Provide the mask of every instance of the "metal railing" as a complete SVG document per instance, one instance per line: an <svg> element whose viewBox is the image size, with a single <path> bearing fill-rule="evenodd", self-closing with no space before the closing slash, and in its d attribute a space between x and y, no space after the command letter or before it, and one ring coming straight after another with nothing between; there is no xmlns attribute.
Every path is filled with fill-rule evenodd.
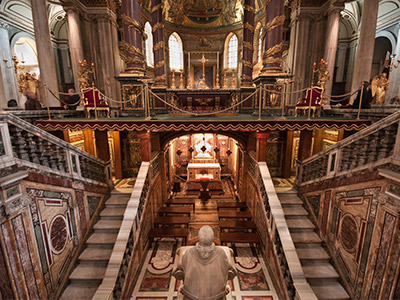
<svg viewBox="0 0 400 300"><path fill-rule="evenodd" d="M272 243L274 247L274 252L281 270L280 271L290 299L303 299L312 300L317 298L306 280L305 276L286 222L280 201L276 193L272 179L266 162L257 162L254 158L249 155L249 167L248 171L250 176L254 178L260 197L260 204L261 212L256 212L265 216L261 218L263 222L256 222L258 227L259 232L266 231L269 235L269 239Z"/></svg>
<svg viewBox="0 0 400 300"><path fill-rule="evenodd" d="M300 186L316 182L320 182L330 178L336 177L347 174L349 172L353 173L383 165L389 163L399 164L400 148L400 111L385 118L341 141L335 144L298 164L296 183Z"/></svg>

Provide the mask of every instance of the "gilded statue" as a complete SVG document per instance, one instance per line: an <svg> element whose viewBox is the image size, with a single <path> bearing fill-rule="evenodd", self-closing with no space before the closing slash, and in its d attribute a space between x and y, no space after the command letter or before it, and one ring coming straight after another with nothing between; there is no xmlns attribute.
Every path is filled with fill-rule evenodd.
<svg viewBox="0 0 400 300"><path fill-rule="evenodd" d="M388 74L384 73L380 76L376 75L371 82L372 97L373 96L375 96L375 104L382 105L384 104L386 95L386 92L388 88L389 82L387 78L387 75Z"/></svg>
<svg viewBox="0 0 400 300"><path fill-rule="evenodd" d="M79 61L80 69L78 72L78 81L80 85L80 88L81 90L89 88L92 86L92 75L94 72L94 63L93 63L90 65L88 64L86 60L82 61Z"/></svg>

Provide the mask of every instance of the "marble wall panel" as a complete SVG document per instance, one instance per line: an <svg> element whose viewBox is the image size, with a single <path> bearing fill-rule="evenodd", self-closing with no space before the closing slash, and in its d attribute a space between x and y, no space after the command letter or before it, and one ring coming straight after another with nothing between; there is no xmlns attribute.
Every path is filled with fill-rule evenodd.
<svg viewBox="0 0 400 300"><path fill-rule="evenodd" d="M357 299L396 299L395 295L399 294L398 279L400 275L400 251L399 220L400 202L396 199L392 183L388 183L383 180L374 180L353 184L350 177L347 185L335 186L319 191L324 195L320 213L316 216L321 234L334 256L334 261L347 285L350 289L353 297ZM312 194L316 194L318 191L313 190Z"/></svg>
<svg viewBox="0 0 400 300"><path fill-rule="evenodd" d="M83 191L76 191L76 200L78 209L80 224L81 232L83 236L86 234L87 230L87 217L85 208L84 197Z"/></svg>
<svg viewBox="0 0 400 300"><path fill-rule="evenodd" d="M3 248L0 245L0 279L1 277L0 284L0 298L3 299L14 299L14 297L11 285L11 280L7 271L6 263L5 259L6 259Z"/></svg>

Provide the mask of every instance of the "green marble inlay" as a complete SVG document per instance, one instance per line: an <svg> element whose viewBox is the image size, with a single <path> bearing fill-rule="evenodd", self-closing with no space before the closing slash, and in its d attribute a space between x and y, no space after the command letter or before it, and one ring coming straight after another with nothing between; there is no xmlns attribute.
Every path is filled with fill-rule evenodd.
<svg viewBox="0 0 400 300"><path fill-rule="evenodd" d="M43 195L45 198L60 199L61 199L61 193L53 191L49 191L45 190L44 192L43 190Z"/></svg>
<svg viewBox="0 0 400 300"><path fill-rule="evenodd" d="M390 192L395 194L400 195L400 187L396 186L390 185L389 190Z"/></svg>
<svg viewBox="0 0 400 300"><path fill-rule="evenodd" d="M346 197L354 197L363 196L364 194L364 190L351 190L353 191L349 191L346 193Z"/></svg>
<svg viewBox="0 0 400 300"><path fill-rule="evenodd" d="M315 195L311 196L308 196L307 198L316 216L318 217L319 213L320 205L321 195Z"/></svg>
<svg viewBox="0 0 400 300"><path fill-rule="evenodd" d="M18 186L18 185L11 188L6 191L6 195L7 199L10 198L15 195L19 193L19 189Z"/></svg>

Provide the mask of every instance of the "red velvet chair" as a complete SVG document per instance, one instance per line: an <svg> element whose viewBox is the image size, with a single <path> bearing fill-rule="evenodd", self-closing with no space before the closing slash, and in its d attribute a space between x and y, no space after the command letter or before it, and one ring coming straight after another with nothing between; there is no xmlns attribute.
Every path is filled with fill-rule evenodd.
<svg viewBox="0 0 400 300"><path fill-rule="evenodd" d="M90 111L93 110L102 111L106 111L107 115L108 118L109 116L109 112L110 112L108 103L107 103L106 99L101 97L100 92L97 90L93 91L92 89L85 89L84 91L83 89L83 94L85 103L84 107L87 117L90 118ZM95 98L96 102L94 100Z"/></svg>
<svg viewBox="0 0 400 300"><path fill-rule="evenodd" d="M303 98L299 98L297 104L296 102L295 111L295 117L297 117L298 113L299 110L303 110L305 113L305 110L310 109L313 111L313 118L315 115L315 110L319 109L319 111L318 115L320 115L320 111L323 93L323 88L319 87L315 87L311 88L307 89L306 93L306 97ZM311 106L310 104L311 101Z"/></svg>

